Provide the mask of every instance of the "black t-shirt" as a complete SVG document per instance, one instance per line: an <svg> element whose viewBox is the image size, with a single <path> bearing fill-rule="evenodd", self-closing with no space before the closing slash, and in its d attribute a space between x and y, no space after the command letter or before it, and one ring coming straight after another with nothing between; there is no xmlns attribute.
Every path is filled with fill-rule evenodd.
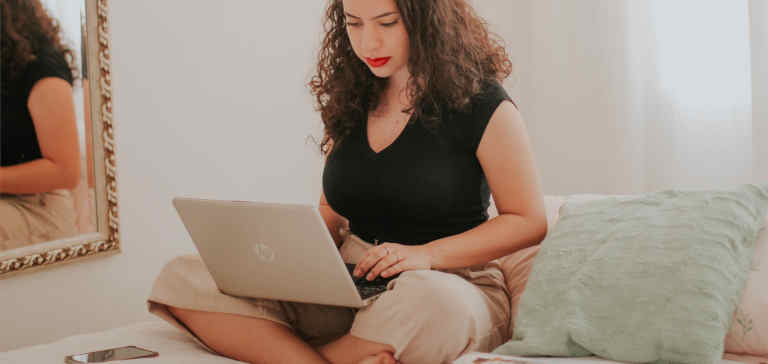
<svg viewBox="0 0 768 364"><path fill-rule="evenodd" d="M40 51L35 59L26 66L24 71L13 80L9 80L6 73L6 68L3 68L2 81L8 82L7 93L2 94L2 105L0 123L0 166L8 166L26 162L41 158L42 156L34 126L27 104L30 93L34 85L40 80L47 77L56 77L64 79L71 85L73 81L72 73L64 55L52 48L48 48Z"/></svg>
<svg viewBox="0 0 768 364"><path fill-rule="evenodd" d="M327 158L323 174L323 189L329 204L335 211L350 220L350 230L365 240L417 245L474 228L487 220L490 192L486 179L476 155L477 148L491 116L503 100L511 100L502 86L497 81L487 84L483 92L472 98L470 112L442 112L439 127L433 132L417 120L412 120L393 143L376 154L369 146L365 120L361 121Z"/></svg>

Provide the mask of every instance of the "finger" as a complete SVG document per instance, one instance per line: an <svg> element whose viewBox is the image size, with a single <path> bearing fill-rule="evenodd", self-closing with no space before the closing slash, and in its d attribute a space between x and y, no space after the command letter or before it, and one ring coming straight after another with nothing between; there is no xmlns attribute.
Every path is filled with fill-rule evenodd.
<svg viewBox="0 0 768 364"><path fill-rule="evenodd" d="M379 363L390 364L397 364L397 362L392 353L388 352L385 352L384 355L383 360L384 361Z"/></svg>
<svg viewBox="0 0 768 364"><path fill-rule="evenodd" d="M405 269L405 265L403 261L401 261L397 263L392 265L380 273L383 278L388 278L404 271Z"/></svg>
<svg viewBox="0 0 768 364"><path fill-rule="evenodd" d="M366 254L358 261L355 267L353 274L356 278L362 276L368 272L368 266L370 265L369 260L370 260L368 254Z"/></svg>
<svg viewBox="0 0 768 364"><path fill-rule="evenodd" d="M388 266L397 262L397 258L393 263L386 260L391 259L391 255L396 257L400 256L395 253L396 252L397 244L385 243L378 246L379 250L378 251L381 255L377 256L378 259L368 261L370 264L369 269L364 272L367 276L368 280L371 280L378 276L381 270L386 269Z"/></svg>
<svg viewBox="0 0 768 364"><path fill-rule="evenodd" d="M369 267L372 263L373 256L372 254L373 248L367 250L363 256L357 263L355 268L354 275L357 277L361 276L368 272Z"/></svg>
<svg viewBox="0 0 768 364"><path fill-rule="evenodd" d="M393 252L393 253L386 256L380 260L378 262L369 272L367 276L367 280L372 280L376 278L380 273L394 264L398 263L398 259L397 254Z"/></svg>
<svg viewBox="0 0 768 364"><path fill-rule="evenodd" d="M378 261L386 255L386 250L378 247L368 249L364 256L356 265L355 270L353 274L357 277L363 276L365 273L369 272L370 268L374 266Z"/></svg>

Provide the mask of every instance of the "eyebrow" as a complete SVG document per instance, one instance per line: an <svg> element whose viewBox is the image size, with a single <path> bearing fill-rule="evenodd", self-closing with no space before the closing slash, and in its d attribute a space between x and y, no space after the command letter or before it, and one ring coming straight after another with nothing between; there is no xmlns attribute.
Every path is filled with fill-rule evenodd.
<svg viewBox="0 0 768 364"><path fill-rule="evenodd" d="M384 13L376 16L371 19L376 19L384 17L390 15L399 13L396 11L392 11L390 12ZM357 19L360 19L360 17L353 15L347 12L344 12L346 16Z"/></svg>

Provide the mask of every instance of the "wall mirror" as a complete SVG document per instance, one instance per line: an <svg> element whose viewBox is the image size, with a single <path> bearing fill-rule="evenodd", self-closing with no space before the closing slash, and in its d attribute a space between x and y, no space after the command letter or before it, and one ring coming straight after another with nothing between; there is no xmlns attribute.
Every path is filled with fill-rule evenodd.
<svg viewBox="0 0 768 364"><path fill-rule="evenodd" d="M40 0L48 15L56 20L60 28L61 39L71 51L73 70L76 75L72 87L81 164L80 178L75 187L55 190L55 196L47 199L50 192L18 194L0 191L0 210L4 210L0 228L0 279L45 269L67 263L114 254L120 252L118 208L113 125L110 53L110 39L107 0ZM42 203L45 207L55 203L67 208L66 219L57 219L58 228L53 232L45 230L46 220L36 222L38 211L26 203ZM55 216L66 215L57 210ZM0 120L7 124L13 120Z"/></svg>

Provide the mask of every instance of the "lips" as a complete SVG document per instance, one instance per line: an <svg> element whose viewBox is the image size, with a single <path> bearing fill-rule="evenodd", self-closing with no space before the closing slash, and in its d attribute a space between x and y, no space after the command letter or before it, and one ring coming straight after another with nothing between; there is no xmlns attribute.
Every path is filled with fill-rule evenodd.
<svg viewBox="0 0 768 364"><path fill-rule="evenodd" d="M371 58L365 57L366 61L370 66L375 67L380 67L384 65L388 62L391 57Z"/></svg>

